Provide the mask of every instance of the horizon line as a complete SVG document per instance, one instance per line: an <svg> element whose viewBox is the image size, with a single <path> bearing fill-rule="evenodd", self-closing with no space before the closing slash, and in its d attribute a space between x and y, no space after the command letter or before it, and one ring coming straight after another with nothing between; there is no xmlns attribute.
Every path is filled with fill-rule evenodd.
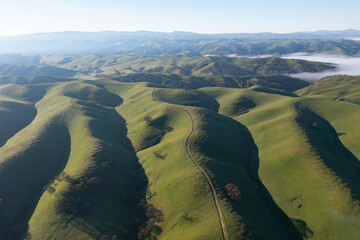
<svg viewBox="0 0 360 240"><path fill-rule="evenodd" d="M329 30L321 29L312 31L302 30L304 31L284 32L273 32L269 31L257 32L226 32L210 33L206 33L187 31L181 31L177 30L171 31L167 31L145 30L136 30L132 31L114 30L103 30L95 31L71 30L44 32L21 33L17 34L3 35L0 34L0 37L11 37L31 35L42 34L65 33L101 33L105 32L124 33L138 33L142 32L155 33L172 34L177 33L186 33L202 35L219 35L242 34L270 34L283 35L299 33L315 33L325 31L323 32L328 32L351 31L360 31L359 29L348 28L348 29Z"/></svg>

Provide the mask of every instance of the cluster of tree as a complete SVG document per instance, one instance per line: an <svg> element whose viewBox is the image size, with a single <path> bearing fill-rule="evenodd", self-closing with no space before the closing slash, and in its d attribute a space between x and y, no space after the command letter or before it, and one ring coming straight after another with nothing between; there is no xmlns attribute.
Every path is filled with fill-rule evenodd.
<svg viewBox="0 0 360 240"><path fill-rule="evenodd" d="M226 185L225 188L227 192L229 197L236 202L239 202L241 199L241 194L239 190L239 187L236 185L232 183L230 183Z"/></svg>
<svg viewBox="0 0 360 240"><path fill-rule="evenodd" d="M56 191L55 187L58 183L59 182L65 181L69 183L75 182L74 181L74 179L70 177L71 176L66 173L67 172L63 172L53 178L49 180L48 184L44 186L43 190L45 191L45 190L51 194L54 194Z"/></svg>
<svg viewBox="0 0 360 240"><path fill-rule="evenodd" d="M113 162L112 160L108 160L108 161L103 162L99 165L104 168L111 167L111 166Z"/></svg>
<svg viewBox="0 0 360 240"><path fill-rule="evenodd" d="M152 118L148 115L144 117L143 120L149 124L150 123L151 123Z"/></svg>
<svg viewBox="0 0 360 240"><path fill-rule="evenodd" d="M156 239L156 235L160 234L162 230L161 229L156 223L163 222L163 215L162 211L158 209L144 199L143 199L139 202L139 206L142 207L148 220L143 224L140 227L138 233L138 238L139 240L148 239Z"/></svg>
<svg viewBox="0 0 360 240"><path fill-rule="evenodd" d="M91 207L91 203L86 201L85 200L84 196L89 195L99 194L100 192L102 180L99 176L95 176L90 178L84 177L77 180L73 181L69 191L57 196L57 200L55 206L57 211L61 213L78 214L87 214Z"/></svg>
<svg viewBox="0 0 360 240"><path fill-rule="evenodd" d="M104 235L102 236L101 236L99 240L119 240L119 237L118 239L117 235L110 236L108 235Z"/></svg>

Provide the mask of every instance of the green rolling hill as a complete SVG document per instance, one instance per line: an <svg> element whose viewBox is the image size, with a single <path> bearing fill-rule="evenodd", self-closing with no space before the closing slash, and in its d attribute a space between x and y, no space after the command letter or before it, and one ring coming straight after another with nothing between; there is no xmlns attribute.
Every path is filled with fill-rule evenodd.
<svg viewBox="0 0 360 240"><path fill-rule="evenodd" d="M352 30L330 32L324 31L312 32L302 32L286 34L263 33L247 34L238 33L230 34L201 34L185 32L179 32L167 33L142 31L136 32L113 32L109 31L101 32L66 32L42 33L5 37L0 37L0 53L5 54L13 53L22 54L67 55L87 55L92 54L105 55L114 54L141 56L149 56L169 54L185 54L189 56L214 55L219 55L223 56L231 54L251 56L269 54L287 54L300 52L313 53L323 53L353 56L359 54L360 44L357 40L348 40L352 38L358 39L360 35L359 31ZM27 58L27 62L31 61L33 62L39 60L36 58ZM16 62L17 58L5 58Z"/></svg>
<svg viewBox="0 0 360 240"><path fill-rule="evenodd" d="M174 70L162 70L157 72L129 70L126 74L91 80L77 80L61 76L1 76L0 81L0 239L208 239L356 239L360 234L360 146L358 141L360 133L359 77L335 76L322 79L310 86L301 80L272 74L275 65L283 66L287 72L304 68L325 69L328 65L288 61L279 63L277 58L261 59L261 67L256 66L258 59L252 60L217 58L174 58ZM111 63L90 57L87 63L82 56L68 59L58 57L57 65L71 69L77 61L101 69L116 67L134 59L134 66L141 67L140 60L149 65L150 59L137 57L118 57ZM155 69L160 62L170 69L169 58L151 60ZM180 74L178 66L185 63L194 64L188 69L190 74ZM242 75L236 70L237 65L250 70ZM32 63L42 60L29 58ZM80 71L79 67L70 71Z"/></svg>
<svg viewBox="0 0 360 240"><path fill-rule="evenodd" d="M78 72L95 77L113 76L114 75L134 73L160 73L175 74L185 76L196 76L200 77L219 76L231 76L236 77L250 75L272 75L287 74L305 72L319 72L335 68L332 64L323 63L292 59L285 59L273 57L263 58L246 58L222 57L208 56L210 57L197 56L189 57L182 54L174 55L150 56L146 57L138 56L127 56L123 55L107 56L90 55L78 57L44 56L41 58L40 63L49 65L60 68Z"/></svg>

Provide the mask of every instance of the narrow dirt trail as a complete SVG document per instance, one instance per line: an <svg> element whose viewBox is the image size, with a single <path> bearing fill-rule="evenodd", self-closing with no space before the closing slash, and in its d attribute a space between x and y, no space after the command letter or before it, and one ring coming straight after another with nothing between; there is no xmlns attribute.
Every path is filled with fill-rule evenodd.
<svg viewBox="0 0 360 240"><path fill-rule="evenodd" d="M206 172L194 159L191 153L190 148L190 140L195 130L195 124L192 116L189 111L185 109L175 105L161 101L156 98L156 93L155 88L152 93L153 99L158 102L160 102L174 107L182 110L187 113L187 114L190 118L192 123L192 129L186 140L186 150L188 155L191 160L200 171L201 171L210 187L211 192L215 206L217 210L222 231L223 238L224 240L228 240L228 236L227 234L226 227L221 209L216 193L215 189L210 178Z"/></svg>

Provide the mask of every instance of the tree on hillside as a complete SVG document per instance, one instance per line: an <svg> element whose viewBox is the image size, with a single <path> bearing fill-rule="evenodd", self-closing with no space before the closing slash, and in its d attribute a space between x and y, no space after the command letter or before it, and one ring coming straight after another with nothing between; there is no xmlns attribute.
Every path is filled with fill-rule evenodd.
<svg viewBox="0 0 360 240"><path fill-rule="evenodd" d="M226 185L225 188L227 192L229 197L236 202L239 202L241 199L241 194L239 190L239 187L234 184L230 183Z"/></svg>
<svg viewBox="0 0 360 240"><path fill-rule="evenodd" d="M150 123L152 119L151 117L147 115L148 116L146 116L142 119L148 123Z"/></svg>
<svg viewBox="0 0 360 240"><path fill-rule="evenodd" d="M314 122L314 124L313 122L311 126L316 129L320 128L319 127L319 126L318 122Z"/></svg>
<svg viewBox="0 0 360 240"><path fill-rule="evenodd" d="M158 158L164 160L167 156L167 154L162 154L161 151L156 151L154 152L153 153L156 158Z"/></svg>

